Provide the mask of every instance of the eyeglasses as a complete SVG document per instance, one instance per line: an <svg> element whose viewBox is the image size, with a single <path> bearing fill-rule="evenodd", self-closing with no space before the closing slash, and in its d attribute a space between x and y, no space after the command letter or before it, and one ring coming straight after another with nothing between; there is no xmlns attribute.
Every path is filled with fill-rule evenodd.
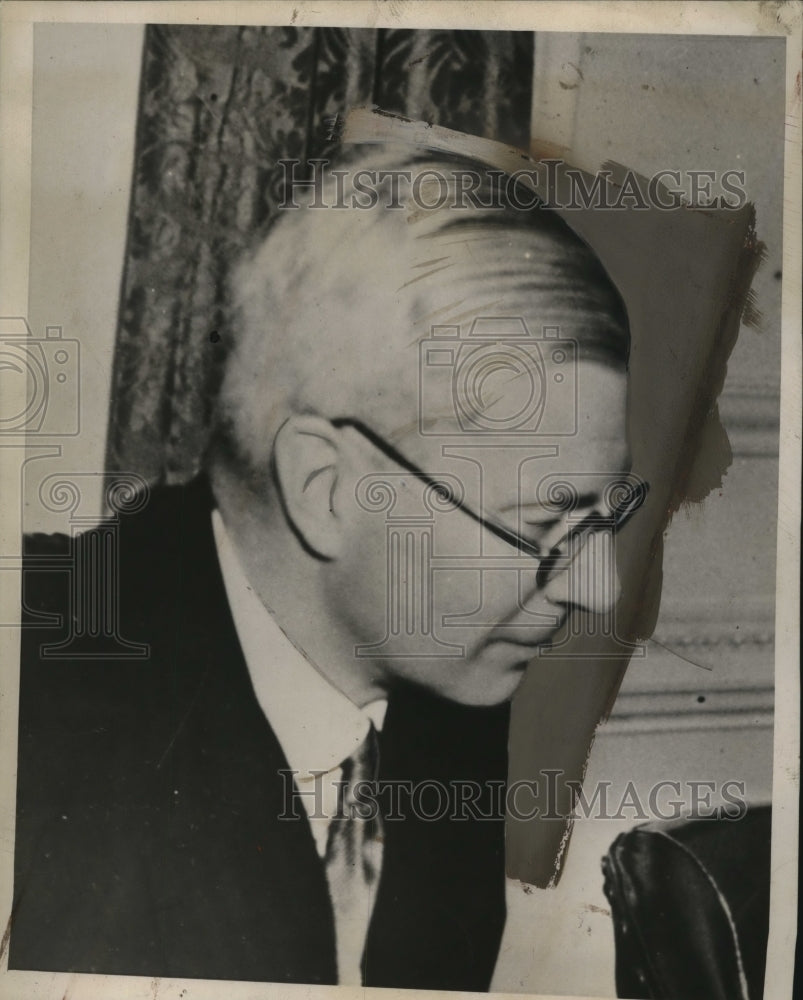
<svg viewBox="0 0 803 1000"><path fill-rule="evenodd" d="M556 564L567 547L586 534L604 529L614 534L621 530L643 504L649 491L649 483L642 481L631 486L615 509L607 516L594 512L570 528L557 545L544 552L538 544L503 525L478 514L455 495L448 485L434 478L412 462L368 426L355 418L344 417L331 419L330 423L337 428L353 428L388 458L428 486L438 491L441 496L481 526L522 553L539 561L536 582L538 586L545 585L550 579Z"/></svg>

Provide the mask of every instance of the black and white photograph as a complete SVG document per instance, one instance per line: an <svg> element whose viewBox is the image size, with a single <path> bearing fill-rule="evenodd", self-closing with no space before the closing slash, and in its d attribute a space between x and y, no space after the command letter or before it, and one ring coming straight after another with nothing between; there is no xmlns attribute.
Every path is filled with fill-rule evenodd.
<svg viewBox="0 0 803 1000"><path fill-rule="evenodd" d="M696 1000L785 1000L793 994L798 878L801 325L801 3L366 3L6 3L0 11L0 220L0 743L0 998L173 1000L458 995Z"/></svg>

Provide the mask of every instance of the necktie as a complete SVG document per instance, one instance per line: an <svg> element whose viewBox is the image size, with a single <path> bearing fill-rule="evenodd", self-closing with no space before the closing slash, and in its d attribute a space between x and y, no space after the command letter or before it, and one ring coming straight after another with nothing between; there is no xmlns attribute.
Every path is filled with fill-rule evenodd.
<svg viewBox="0 0 803 1000"><path fill-rule="evenodd" d="M370 804L364 788L360 796L359 782L375 782L378 768L378 736L372 723L368 735L355 752L343 762L338 809L329 826L325 865L334 911L339 984L362 985L362 956L379 878L382 858L381 822L379 816L366 815L370 810Z"/></svg>

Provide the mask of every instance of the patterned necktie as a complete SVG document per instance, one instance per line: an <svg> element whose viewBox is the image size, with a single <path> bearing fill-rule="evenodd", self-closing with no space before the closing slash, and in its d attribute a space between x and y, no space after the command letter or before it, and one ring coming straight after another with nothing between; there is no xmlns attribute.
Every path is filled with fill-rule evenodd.
<svg viewBox="0 0 803 1000"><path fill-rule="evenodd" d="M368 734L355 753L343 762L338 809L329 826L325 865L334 911L338 974L338 982L342 985L362 985L362 957L381 868L382 856L381 822L379 816L366 816L372 805L365 789L359 794L359 782L375 782L378 769L378 736L372 723Z"/></svg>

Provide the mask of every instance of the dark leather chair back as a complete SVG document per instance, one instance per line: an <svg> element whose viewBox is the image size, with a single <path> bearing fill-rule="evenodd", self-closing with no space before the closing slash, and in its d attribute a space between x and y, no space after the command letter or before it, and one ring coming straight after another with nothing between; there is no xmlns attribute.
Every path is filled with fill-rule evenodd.
<svg viewBox="0 0 803 1000"><path fill-rule="evenodd" d="M617 837L602 863L605 893L611 905L615 936L617 996L642 1000L762 1000L769 917L771 811L769 806L750 807L741 820L689 820L645 824Z"/></svg>

